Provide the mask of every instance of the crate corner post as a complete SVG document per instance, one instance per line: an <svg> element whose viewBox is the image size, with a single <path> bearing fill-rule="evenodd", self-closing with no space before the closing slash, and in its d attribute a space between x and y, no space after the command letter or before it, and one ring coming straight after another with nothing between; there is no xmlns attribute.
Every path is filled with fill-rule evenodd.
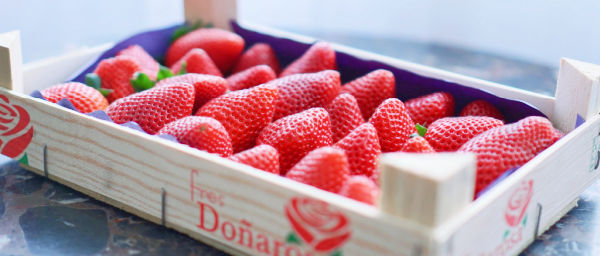
<svg viewBox="0 0 600 256"><path fill-rule="evenodd" d="M189 24L193 24L200 20L204 22L210 22L217 28L231 30L230 21L237 19L237 0L184 0L184 9L185 21Z"/></svg>
<svg viewBox="0 0 600 256"><path fill-rule="evenodd" d="M560 66L557 83L554 112L552 116L552 120L556 127L565 132L569 132L574 129L576 125L598 114L600 110L600 65L593 64L566 58L562 58L560 62Z"/></svg>
<svg viewBox="0 0 600 256"><path fill-rule="evenodd" d="M0 33L0 87L18 92L23 92L22 54L21 51L20 32L19 30L4 33Z"/></svg>
<svg viewBox="0 0 600 256"><path fill-rule="evenodd" d="M381 180L382 194L379 204L382 210L388 213L431 228L437 227L469 205L473 199L476 159L474 155L469 153L412 154L406 153L389 153L382 156L380 163L383 172Z"/></svg>

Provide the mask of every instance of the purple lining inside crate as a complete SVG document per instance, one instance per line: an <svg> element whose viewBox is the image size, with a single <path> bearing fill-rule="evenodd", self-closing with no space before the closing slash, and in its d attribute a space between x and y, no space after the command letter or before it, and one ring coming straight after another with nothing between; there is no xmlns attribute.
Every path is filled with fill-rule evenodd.
<svg viewBox="0 0 600 256"><path fill-rule="evenodd" d="M104 121L114 122L107 114L106 112L101 110L97 110L90 113L86 113L84 114ZM79 112L74 106L68 99L64 98L57 102L56 104L62 107L75 111ZM136 122L127 122L120 125L131 129L146 133ZM161 138L178 143L177 139L173 136L168 134L161 134L159 135L153 135ZM29 95L32 97L42 99L47 101L39 91L35 90Z"/></svg>
<svg viewBox="0 0 600 256"><path fill-rule="evenodd" d="M378 69L386 69L391 71L396 79L397 97L403 101L438 91L445 91L455 96L455 112L458 113L469 102L480 99L486 100L496 106L504 115L507 123L514 122L528 116L546 116L530 104L520 101L502 98L483 90L469 87L447 81L423 76L376 61L358 58L345 53L337 52L336 59L341 76L342 82L348 82L369 72ZM115 56L121 50L133 44L137 44L144 48L148 53L157 59L162 59L170 43L170 36L179 25L166 28L140 33L121 41L101 55L88 66L83 68L71 77L68 81L84 82L86 74L94 71L99 62L103 59ZM232 22L233 30L245 39L247 48L258 42L265 42L273 47L283 68L302 54L312 45L257 32L243 28L237 22ZM518 168L514 168L505 172L493 182L483 191L479 193L478 197L514 172ZM106 113L92 113L88 115L105 120ZM136 125L124 124L125 126L135 129Z"/></svg>

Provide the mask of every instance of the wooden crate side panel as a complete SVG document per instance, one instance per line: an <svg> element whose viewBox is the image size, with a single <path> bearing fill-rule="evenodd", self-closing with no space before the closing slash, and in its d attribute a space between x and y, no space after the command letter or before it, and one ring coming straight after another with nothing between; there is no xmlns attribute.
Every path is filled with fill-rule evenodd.
<svg viewBox="0 0 600 256"><path fill-rule="evenodd" d="M395 255L411 252L416 249L425 252L429 246L426 232L383 213L374 207L369 207L354 201L245 166L168 141L83 115L41 100L21 96L9 91L1 90L0 95L8 98L11 104L23 107L29 115L34 132L33 139L19 158L27 154L29 167L44 170L43 148L47 145L47 169L50 177L92 192L98 198L154 221L161 220L161 188L166 191L166 225L205 241L217 241L232 248L251 254L263 253L273 255L289 253L293 255L311 253L311 248L307 243L309 235L313 234L312 247L329 238L333 239L320 247L341 249L347 255L364 255L368 254ZM298 219L298 209L305 211L317 207L329 208L331 220L341 222L334 232L319 232ZM300 227L305 227L303 245L286 242L287 235ZM290 219L300 222L294 229ZM290 209L290 218L286 217L285 208Z"/></svg>
<svg viewBox="0 0 600 256"><path fill-rule="evenodd" d="M24 81L23 82L23 91L15 91L29 95L35 90L42 90L52 85L64 82L78 70L82 70L82 67L86 67L104 52L114 45L111 42L93 47L80 49L59 56L48 58L25 64L23 70Z"/></svg>
<svg viewBox="0 0 600 256"><path fill-rule="evenodd" d="M600 147L600 116L597 116L570 133L533 159L464 210L462 214L446 225L439 227L436 233L436 239L443 242L442 250L436 253L440 255L511 255L517 253L562 216L568 206L572 205L579 195L597 179L600 174L598 158ZM540 209L539 224L537 222Z"/></svg>

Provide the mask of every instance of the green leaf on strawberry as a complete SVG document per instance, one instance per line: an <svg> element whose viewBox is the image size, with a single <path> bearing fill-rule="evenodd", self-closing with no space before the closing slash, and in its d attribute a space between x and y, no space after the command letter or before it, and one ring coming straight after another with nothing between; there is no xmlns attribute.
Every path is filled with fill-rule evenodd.
<svg viewBox="0 0 600 256"><path fill-rule="evenodd" d="M154 87L155 83L155 82L150 79L146 74L140 72L136 72L130 81L132 86L136 92L139 92L150 89L150 88Z"/></svg>
<svg viewBox="0 0 600 256"><path fill-rule="evenodd" d="M156 77L156 82L157 82L166 78L168 78L174 76L174 75L170 69L166 67L161 65L159 68L159 70Z"/></svg>
<svg viewBox="0 0 600 256"><path fill-rule="evenodd" d="M187 72L187 64L184 60L181 64L181 68L179 72L176 74L179 75L186 74Z"/></svg>
<svg viewBox="0 0 600 256"><path fill-rule="evenodd" d="M427 128L419 124L416 124L415 127L417 131L418 135L421 135L419 136L424 137L427 131Z"/></svg>
<svg viewBox="0 0 600 256"><path fill-rule="evenodd" d="M101 78L95 73L87 73L85 77L85 84L91 87L96 89L100 89L101 87Z"/></svg>
<svg viewBox="0 0 600 256"><path fill-rule="evenodd" d="M95 73L87 73L85 77L85 84L97 90L105 97L106 97L111 93L114 91L110 89L101 88L101 78Z"/></svg>
<svg viewBox="0 0 600 256"><path fill-rule="evenodd" d="M173 42L179 38L192 31L202 27L211 28L213 27L213 24L209 22L209 23L204 24L201 19L197 20L193 25L186 24L176 29L171 36L170 41Z"/></svg>

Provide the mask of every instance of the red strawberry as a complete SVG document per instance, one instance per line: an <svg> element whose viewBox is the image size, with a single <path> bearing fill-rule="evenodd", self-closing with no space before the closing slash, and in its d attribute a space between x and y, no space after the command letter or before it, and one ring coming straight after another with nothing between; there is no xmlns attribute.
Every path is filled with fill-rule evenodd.
<svg viewBox="0 0 600 256"><path fill-rule="evenodd" d="M227 81L223 78L215 76L210 75L194 74L185 74L164 79L158 82L154 87L158 87L172 84L183 83L188 83L194 86L195 92L195 98L193 111L195 112L196 110L212 99L221 96L227 92Z"/></svg>
<svg viewBox="0 0 600 256"><path fill-rule="evenodd" d="M310 152L295 165L286 175L287 178L319 188L330 192L337 193L348 178L349 176L349 167L347 159L343 151L339 149L331 147L321 147Z"/></svg>
<svg viewBox="0 0 600 256"><path fill-rule="evenodd" d="M223 95L210 101L199 109L196 115L211 117L221 122L231 137L234 153L236 153L253 147L260 131L270 123L275 109L275 100L277 96L277 88L272 85L265 84L248 89L231 92Z"/></svg>
<svg viewBox="0 0 600 256"><path fill-rule="evenodd" d="M524 164L533 158L539 153L551 145L561 137L562 133L554 129L550 121L543 117L535 116L531 116L514 123L490 129L478 135L470 140L460 147L458 151L463 152L471 152L477 154L477 169L475 193L479 192L487 186L504 172L512 168L518 167Z"/></svg>
<svg viewBox="0 0 600 256"><path fill-rule="evenodd" d="M384 101L376 110L371 117L369 121L376 128L380 143L382 152L391 152L400 151L411 134L416 133L415 125L410 117L404 104L399 100L395 98L391 98Z"/></svg>
<svg viewBox="0 0 600 256"><path fill-rule="evenodd" d="M132 57L141 68L141 72L146 74L154 81L159 70L159 63L140 46L138 45L132 45L127 48L120 51L116 56L127 56Z"/></svg>
<svg viewBox="0 0 600 256"><path fill-rule="evenodd" d="M244 48L244 40L236 34L225 30L213 28L200 28L184 35L176 40L168 49L166 55L166 63L169 67L182 58L186 53L195 48L201 48L207 53L219 69L221 73L227 73L231 69L242 52Z"/></svg>
<svg viewBox="0 0 600 256"><path fill-rule="evenodd" d="M280 77L296 74L313 73L325 70L333 70L337 69L335 53L328 42L318 42L310 47L302 56L290 64L284 69L280 75Z"/></svg>
<svg viewBox="0 0 600 256"><path fill-rule="evenodd" d="M279 91L279 95L277 100L275 113L273 119L276 120L282 117L297 113L313 107L325 107L339 94L340 86L340 74L336 71L329 70L321 72L308 74L299 74L273 80L268 84L276 85Z"/></svg>
<svg viewBox="0 0 600 256"><path fill-rule="evenodd" d="M477 100L468 104L464 107L460 113L460 116L486 116L495 118L499 120L504 120L504 117L500 111L490 103L484 100Z"/></svg>
<svg viewBox="0 0 600 256"><path fill-rule="evenodd" d="M58 84L43 90L41 92L45 99L51 102L56 103L62 99L66 98L74 105L77 110L83 113L87 113L99 110L104 110L108 105L106 98L97 90L84 84L76 82L69 82L71 83Z"/></svg>
<svg viewBox="0 0 600 256"><path fill-rule="evenodd" d="M495 127L502 126L503 122L495 118L478 116L467 116L463 117L448 117L439 119L430 124L425 135L425 139L429 142L434 149L439 152L446 151L456 151L467 141L481 133Z"/></svg>
<svg viewBox="0 0 600 256"><path fill-rule="evenodd" d="M431 94L412 99L405 102L406 107L412 119L415 123L426 127L435 120L445 117L454 115L454 99L451 94L444 92L437 92Z"/></svg>
<svg viewBox="0 0 600 256"><path fill-rule="evenodd" d="M257 144L265 144L270 145L277 149L280 155L280 171L282 175L285 175L289 169L293 166L309 152L317 148L332 145L330 122L328 113L323 108L312 108L299 113L282 118L270 124L262 130L257 140Z"/></svg>
<svg viewBox="0 0 600 256"><path fill-rule="evenodd" d="M258 169L275 174L279 175L279 155L276 149L271 146L267 145L259 145L252 148L241 152L229 157L230 160L251 166Z"/></svg>
<svg viewBox="0 0 600 256"><path fill-rule="evenodd" d="M381 149L379 144L379 140L376 129L369 123L364 123L355 129L345 137L334 145L336 147L344 150L349 161L350 169L352 175L359 175L372 176L377 170L377 162L381 153Z"/></svg>
<svg viewBox="0 0 600 256"><path fill-rule="evenodd" d="M368 119L379 105L385 100L389 98L394 98L396 93L396 87L394 75L389 71L381 69L370 72L364 76L358 78L344 85L341 89L342 92L347 92L351 94L356 98L362 114L365 119Z"/></svg>
<svg viewBox="0 0 600 256"><path fill-rule="evenodd" d="M177 138L178 141L191 147L217 154L223 157L227 157L232 155L232 148L231 141L227 132L223 126L215 119L207 117L188 116L172 122L165 125L157 134L170 134Z"/></svg>
<svg viewBox="0 0 600 256"><path fill-rule="evenodd" d="M192 114L194 91L194 87L186 83L181 83L154 88L119 99L109 105L106 112L115 123L120 124L132 121L136 122L142 129L150 134L154 134L160 130L166 124L181 118Z"/></svg>
<svg viewBox="0 0 600 256"><path fill-rule="evenodd" d="M269 44L262 43L257 43L243 53L239 60L237 62L233 70L233 73L237 73L252 67L259 65L268 65L277 75L280 71L280 66L277 58L274 51Z"/></svg>
<svg viewBox="0 0 600 256"><path fill-rule="evenodd" d="M100 62L94 72L101 78L101 88L114 90L107 97L108 101L112 102L116 100L130 95L135 92L131 85L130 80L136 72L141 72L142 68L137 63L134 59L128 56L117 56L117 57L105 59Z"/></svg>
<svg viewBox="0 0 600 256"><path fill-rule="evenodd" d="M245 89L268 82L277 78L275 73L269 66L265 65L258 65L245 70L230 76L227 79L228 84L231 91Z"/></svg>
<svg viewBox="0 0 600 256"><path fill-rule="evenodd" d="M414 136L409 139L404 145L401 150L402 152L421 153L434 153L435 151L425 138L424 138L420 136Z"/></svg>
<svg viewBox="0 0 600 256"><path fill-rule="evenodd" d="M185 66L186 73L190 73L205 74L217 76L222 77L221 73L215 64L204 50L197 48L191 50L187 53L177 62L171 67L172 73L179 74L184 64Z"/></svg>
<svg viewBox="0 0 600 256"><path fill-rule="evenodd" d="M360 175L358 176L352 176L346 180L339 192L339 194L352 199L372 205L374 205L376 201L379 194L379 189L373 181L367 177Z"/></svg>
<svg viewBox="0 0 600 256"><path fill-rule="evenodd" d="M335 98L326 108L330 116L332 128L332 137L334 142L336 142L344 137L353 130L365 121L360 113L360 110L357 103L355 98L351 94L344 93Z"/></svg>

